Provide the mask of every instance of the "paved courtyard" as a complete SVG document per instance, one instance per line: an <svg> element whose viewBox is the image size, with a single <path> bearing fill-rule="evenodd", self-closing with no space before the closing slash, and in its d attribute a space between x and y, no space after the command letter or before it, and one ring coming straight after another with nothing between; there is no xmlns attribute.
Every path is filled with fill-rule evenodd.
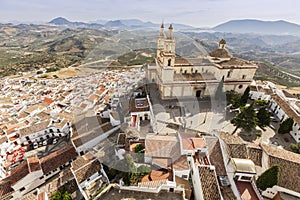
<svg viewBox="0 0 300 200"><path fill-rule="evenodd" d="M191 98L187 99L161 100L155 84L152 84L147 87L150 97L156 121L153 127L158 134L162 134L175 135L177 132L179 127L183 127L205 133L209 133L215 130L220 130L232 134L235 128L229 121L235 116L235 112L228 112L222 111L222 109L208 99ZM249 142L253 142L257 144L262 143L270 144L281 147L290 151L290 144L296 141L288 134L281 135L275 133L279 126L278 122L272 122L270 127L266 127L264 131L258 128L256 129L262 131L261 137L259 137L254 133L250 134L245 132L241 129L238 129L235 134L239 136L244 140Z"/></svg>

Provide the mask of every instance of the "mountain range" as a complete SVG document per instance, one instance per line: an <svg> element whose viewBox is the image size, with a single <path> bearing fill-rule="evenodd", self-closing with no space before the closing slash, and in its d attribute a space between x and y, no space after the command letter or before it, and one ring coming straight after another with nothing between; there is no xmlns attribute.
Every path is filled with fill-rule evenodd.
<svg viewBox="0 0 300 200"><path fill-rule="evenodd" d="M85 28L97 28L95 29L104 28L125 29L137 29L144 28L153 29L157 29L157 27L160 27L160 24L156 24L149 21L148 22L144 22L140 20L136 19L122 19L118 20L102 21L97 21L92 23L78 22L72 22L62 17L58 17L47 23L58 26L76 27ZM178 30L183 30L194 29L196 28L188 25L174 23L173 26ZM165 23L166 27L170 25Z"/></svg>
<svg viewBox="0 0 300 200"><path fill-rule="evenodd" d="M221 32L242 33L268 34L271 35L273 34L276 35L300 35L300 25L281 20L277 21L265 21L249 19L244 19L246 20L232 20L214 27L213 30L216 31Z"/></svg>
<svg viewBox="0 0 300 200"><path fill-rule="evenodd" d="M232 20L221 24L211 28L201 28L183 24L172 23L175 30L184 31L209 31L229 33L245 33L269 35L295 35L300 36L300 25L293 23L281 20L277 21L265 21L250 19L244 19L242 20ZM138 19L124 19L112 20L108 21L100 20L93 22L89 23L81 22L72 22L62 17L58 17L47 23L58 26L69 27L91 28L96 29L120 29L126 30L147 28L148 29L157 29L161 25L149 21L145 22ZM165 28L169 26L169 24L165 24Z"/></svg>

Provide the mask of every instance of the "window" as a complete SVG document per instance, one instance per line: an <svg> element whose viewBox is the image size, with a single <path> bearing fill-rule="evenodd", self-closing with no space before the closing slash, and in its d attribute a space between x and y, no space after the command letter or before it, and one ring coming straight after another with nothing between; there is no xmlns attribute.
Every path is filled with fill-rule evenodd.
<svg viewBox="0 0 300 200"><path fill-rule="evenodd" d="M242 176L241 179L246 180L251 180L251 177L246 176Z"/></svg>
<svg viewBox="0 0 300 200"><path fill-rule="evenodd" d="M176 74L176 71L174 71L174 74Z"/></svg>
<svg viewBox="0 0 300 200"><path fill-rule="evenodd" d="M169 59L168 62L168 66L171 66L171 59Z"/></svg>
<svg viewBox="0 0 300 200"><path fill-rule="evenodd" d="M24 191L25 189L25 187L22 187L20 190L20 192Z"/></svg>
<svg viewBox="0 0 300 200"><path fill-rule="evenodd" d="M243 88L243 85L239 85L238 88L241 89Z"/></svg>
<svg viewBox="0 0 300 200"><path fill-rule="evenodd" d="M185 75L187 72L187 70L185 70L184 73Z"/></svg>
<svg viewBox="0 0 300 200"><path fill-rule="evenodd" d="M182 179L183 177L185 179L189 177L186 175L182 175Z"/></svg>
<svg viewBox="0 0 300 200"><path fill-rule="evenodd" d="M198 70L195 70L195 74L198 73Z"/></svg>
<svg viewBox="0 0 300 200"><path fill-rule="evenodd" d="M28 136L25 137L27 141L30 140Z"/></svg>
<svg viewBox="0 0 300 200"><path fill-rule="evenodd" d="M232 74L232 71L228 71L227 76L227 78L230 78Z"/></svg>
<svg viewBox="0 0 300 200"><path fill-rule="evenodd" d="M243 74L242 79L246 79L246 75L244 75Z"/></svg>
<svg viewBox="0 0 300 200"><path fill-rule="evenodd" d="M40 180L44 178L44 176L43 176L39 178Z"/></svg>

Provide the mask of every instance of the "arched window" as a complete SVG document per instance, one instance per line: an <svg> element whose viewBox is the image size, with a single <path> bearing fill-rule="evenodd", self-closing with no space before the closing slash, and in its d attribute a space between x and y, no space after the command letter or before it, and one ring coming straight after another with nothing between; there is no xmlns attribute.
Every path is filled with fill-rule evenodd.
<svg viewBox="0 0 300 200"><path fill-rule="evenodd" d="M171 66L171 59L169 59L168 62L168 66Z"/></svg>

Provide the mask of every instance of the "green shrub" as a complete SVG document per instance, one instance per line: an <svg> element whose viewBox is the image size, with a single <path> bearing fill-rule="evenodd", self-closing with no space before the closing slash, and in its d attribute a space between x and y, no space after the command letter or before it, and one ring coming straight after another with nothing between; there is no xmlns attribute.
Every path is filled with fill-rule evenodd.
<svg viewBox="0 0 300 200"><path fill-rule="evenodd" d="M278 184L279 180L280 168L278 165L275 165L271 167L259 176L256 182L257 187L262 190L266 190L268 188L274 187L273 186Z"/></svg>
<svg viewBox="0 0 300 200"><path fill-rule="evenodd" d="M256 136L259 137L261 137L262 133L260 132L256 132Z"/></svg>
<svg viewBox="0 0 300 200"><path fill-rule="evenodd" d="M293 118L288 118L281 123L279 128L278 131L279 134L283 134L288 133L292 130L294 122Z"/></svg>
<svg viewBox="0 0 300 200"><path fill-rule="evenodd" d="M300 143L294 143L290 145L290 147L293 151L294 152L300 154Z"/></svg>

